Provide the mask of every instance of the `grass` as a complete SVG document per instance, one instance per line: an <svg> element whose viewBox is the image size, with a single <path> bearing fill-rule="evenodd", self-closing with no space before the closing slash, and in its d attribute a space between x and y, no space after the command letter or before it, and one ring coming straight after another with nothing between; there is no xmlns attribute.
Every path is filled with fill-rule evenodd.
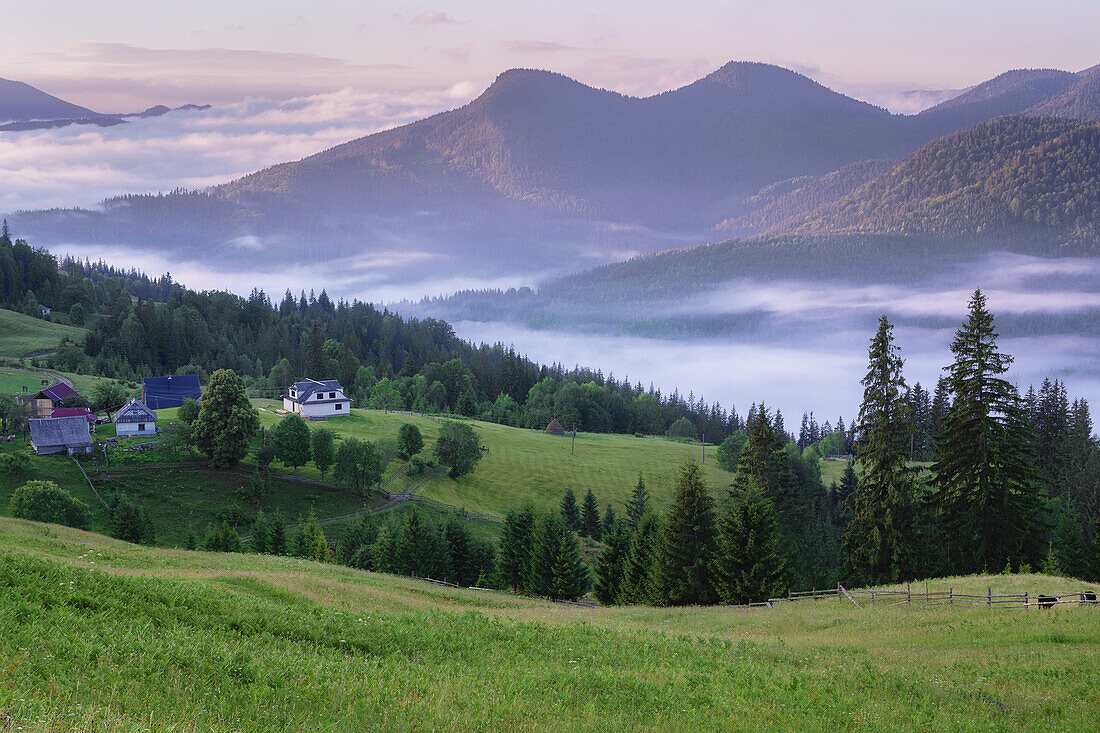
<svg viewBox="0 0 1100 733"><path fill-rule="evenodd" d="M49 322L5 309L0 309L0 357L18 357L36 351L56 348L63 338L68 337L75 342L81 342L87 333L86 329Z"/></svg>
<svg viewBox="0 0 1100 733"><path fill-rule="evenodd" d="M56 380L49 379L38 373L8 368L0 368L0 394L5 395L34 394L50 384L56 383ZM48 385L41 384L45 378Z"/></svg>
<svg viewBox="0 0 1100 733"><path fill-rule="evenodd" d="M590 487L603 507L609 501L622 513L640 474L656 506L662 508L672 500L675 481L683 461L689 456L700 457L700 446L632 436L578 433L575 454L570 455L570 439L535 431L470 420L488 450L472 474L454 480L444 475L425 486L422 495L472 511L502 514L529 501L541 509L556 509L565 490L572 488L579 502ZM416 424L425 438L425 454L430 454L438 435L439 422L417 416L356 409L347 416L310 425L332 428L339 436L375 440L382 438L396 439L399 427L405 422ZM708 445L704 473L712 491L717 495L730 485L733 476L716 465L716 448ZM270 427L282 418L271 411L280 404L272 400L257 400L263 425ZM299 471L304 475L315 475L311 466Z"/></svg>
<svg viewBox="0 0 1100 733"><path fill-rule="evenodd" d="M1066 607L1048 611L922 606L861 610L835 600L779 605L773 609L689 608L575 608L498 593L443 588L413 580L284 558L199 553L138 547L65 528L0 518L0 659L4 660L0 693L0 726L30 730L536 730L776 730L834 729L957 730L1093 729L1100 693L1098 608ZM944 579L958 589L1031 582L1035 591L1074 582L1040 575Z"/></svg>

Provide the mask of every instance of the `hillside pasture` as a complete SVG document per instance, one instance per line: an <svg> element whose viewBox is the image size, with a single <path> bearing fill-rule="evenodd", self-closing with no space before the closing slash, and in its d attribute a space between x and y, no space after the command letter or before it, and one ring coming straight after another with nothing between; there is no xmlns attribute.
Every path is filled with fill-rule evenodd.
<svg viewBox="0 0 1100 733"><path fill-rule="evenodd" d="M56 348L62 339L67 337L78 343L82 341L87 333L87 329L49 322L6 309L0 309L0 357L17 358L36 351Z"/></svg>
<svg viewBox="0 0 1100 733"><path fill-rule="evenodd" d="M675 479L687 457L701 458L701 446L656 439L610 434L577 433L575 452L571 454L571 437L552 436L543 432L472 420L468 422L480 436L482 445L488 449L472 474L455 479L444 475L424 486L422 495L471 511L501 514L530 502L539 509L556 509L565 490L572 488L579 501L591 487L602 507L609 501L621 512L641 474L655 506L660 509L672 501ZM425 439L424 455L431 454L439 433L440 421L427 417L354 408L348 416L310 423L311 428L328 427L341 437L354 437L367 440L395 439L403 422L418 426ZM731 484L732 475L716 465L716 446L708 446L704 474L713 493L717 496ZM263 425L270 427L283 418L272 411L281 405L272 400L257 400ZM304 475L316 475L311 465L299 471Z"/></svg>
<svg viewBox="0 0 1100 733"><path fill-rule="evenodd" d="M401 729L524 730L839 730L1092 730L1100 694L1098 608L1073 606L1048 611L945 606L860 609L836 599L759 608L580 608L493 592L464 590L293 559L144 548L61 527L0 518L1 654L7 662L0 709L13 730L336 730ZM1020 582L1037 589L1080 583L1046 576L996 576L943 580L961 588Z"/></svg>

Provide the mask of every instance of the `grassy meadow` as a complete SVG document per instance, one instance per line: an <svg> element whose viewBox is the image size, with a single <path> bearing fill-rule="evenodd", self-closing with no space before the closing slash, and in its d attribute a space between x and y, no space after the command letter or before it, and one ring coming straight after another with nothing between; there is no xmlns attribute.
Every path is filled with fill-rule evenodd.
<svg viewBox="0 0 1100 733"><path fill-rule="evenodd" d="M577 608L494 592L451 589L403 578L285 558L188 552L141 547L61 527L0 518L0 659L0 726L7 730L234 731L265 730L841 730L1093 730L1100 697L1100 608L1071 606L1048 611L937 606L860 609L836 600L777 605L775 609L707 608ZM1039 576L995 576L942 580L972 592L1026 586L1033 592L1081 586L1078 582Z"/></svg>
<svg viewBox="0 0 1100 733"><path fill-rule="evenodd" d="M472 511L500 514L529 502L542 509L556 509L564 492L571 487L580 501L590 487L603 507L610 500L618 511L622 510L641 474L653 500L661 508L672 500L675 478L687 456L701 457L700 446L661 440L620 435L577 433L575 453L570 455L570 438L479 421L469 421L488 450L472 474L454 480L445 475L424 486L422 495ZM400 425L407 422L417 425L425 438L425 453L430 453L438 435L439 423L429 418L370 410L355 409L347 416L309 425L329 427L340 436L374 440L382 438L396 439ZM704 473L710 487L716 495L730 485L732 475L719 467L715 459L717 448L708 445ZM272 411L282 405L275 400L256 400L263 426L270 427L283 418ZM299 470L302 475L317 475L311 465Z"/></svg>
<svg viewBox="0 0 1100 733"><path fill-rule="evenodd" d="M77 342L82 341L88 330L82 328L50 322L5 309L0 309L0 357L19 357L34 351L56 348L63 337L68 337Z"/></svg>

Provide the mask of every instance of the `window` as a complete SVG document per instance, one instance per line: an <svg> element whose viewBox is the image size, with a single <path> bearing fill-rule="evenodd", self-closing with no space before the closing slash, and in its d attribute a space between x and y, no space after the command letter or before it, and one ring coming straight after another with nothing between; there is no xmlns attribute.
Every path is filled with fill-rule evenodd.
<svg viewBox="0 0 1100 733"><path fill-rule="evenodd" d="M338 402L335 406L335 409L339 411L340 410L342 410L343 404Z"/></svg>
<svg viewBox="0 0 1100 733"><path fill-rule="evenodd" d="M146 427L146 423L139 423L138 426L138 430L141 431L145 431Z"/></svg>
<svg viewBox="0 0 1100 733"><path fill-rule="evenodd" d="M329 394L329 398L332 399L333 399L336 397L336 393L334 392L330 392Z"/></svg>

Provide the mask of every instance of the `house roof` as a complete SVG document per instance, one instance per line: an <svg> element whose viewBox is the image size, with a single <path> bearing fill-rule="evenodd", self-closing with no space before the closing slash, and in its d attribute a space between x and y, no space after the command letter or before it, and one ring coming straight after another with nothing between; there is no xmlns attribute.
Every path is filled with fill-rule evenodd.
<svg viewBox="0 0 1100 733"><path fill-rule="evenodd" d="M33 418L28 421L32 443L37 446L55 446L78 447L89 446L93 444L87 420L81 416L51 418Z"/></svg>
<svg viewBox="0 0 1100 733"><path fill-rule="evenodd" d="M52 402L59 402L67 397L78 395L78 393L65 383L59 382L38 392L34 395L34 399L48 399Z"/></svg>
<svg viewBox="0 0 1100 733"><path fill-rule="evenodd" d="M53 409L50 416L51 418L68 417L78 416L83 417L90 422L95 420L95 417L91 414L89 409L85 407L59 407Z"/></svg>
<svg viewBox="0 0 1100 733"><path fill-rule="evenodd" d="M317 380L307 379L296 382L285 392L282 399L289 399L301 403L307 401L315 392L334 391L344 392L338 380ZM294 389L298 393L296 397L290 397L290 389ZM333 400L336 401L346 401L346 397L345 400ZM314 403L319 402L315 400Z"/></svg>
<svg viewBox="0 0 1100 733"><path fill-rule="evenodd" d="M156 413L142 402L136 398L132 398L124 405L112 415L112 422L119 423L155 422L158 419Z"/></svg>
<svg viewBox="0 0 1100 733"><path fill-rule="evenodd" d="M146 404L154 406L154 408L179 406L186 397L196 400L201 399L201 389L198 375L176 375L161 377L151 377L143 379L143 396Z"/></svg>

